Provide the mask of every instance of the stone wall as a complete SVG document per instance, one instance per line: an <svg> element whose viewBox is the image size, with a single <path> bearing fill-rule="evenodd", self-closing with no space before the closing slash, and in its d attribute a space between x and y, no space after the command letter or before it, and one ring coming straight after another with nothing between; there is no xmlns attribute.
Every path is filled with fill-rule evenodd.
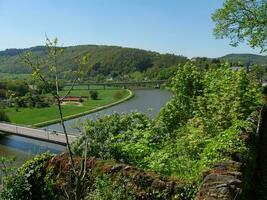
<svg viewBox="0 0 267 200"><path fill-rule="evenodd" d="M159 175L153 172L149 172L135 167L124 164L119 164L114 161L105 161L97 158L91 157L87 157L87 171L91 173L90 177L91 183L96 178L104 174L109 175L114 183L119 180L123 181L128 191L138 199L149 199L153 200L176 199L186 200L194 198L195 192L195 186L185 182L173 177L168 177ZM63 154L52 158L49 162L48 168L52 168L54 172L53 173L62 177L67 177L70 171L70 167L69 158L68 154ZM80 162L84 162L81 158L75 157L74 161L79 168ZM59 186L63 183L59 181Z"/></svg>

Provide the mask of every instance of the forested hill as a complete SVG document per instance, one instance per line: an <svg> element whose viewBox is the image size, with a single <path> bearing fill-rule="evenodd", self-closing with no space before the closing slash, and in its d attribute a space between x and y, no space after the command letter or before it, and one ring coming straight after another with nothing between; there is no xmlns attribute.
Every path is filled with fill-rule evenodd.
<svg viewBox="0 0 267 200"><path fill-rule="evenodd" d="M97 80L105 80L106 78L143 80L144 78L155 79L167 79L172 76L177 69L177 65L186 63L185 62L189 59L185 57L172 54L162 54L155 52L132 48L127 48L115 46L95 45L81 45L77 46L64 47L64 53L60 59L59 63L66 76L70 75L73 68L77 67L77 59L87 54L89 55L90 66L92 66L92 70L90 76ZM21 76L20 74L25 74L30 73L30 69L22 63L20 55L28 51L32 52L33 56L44 57L46 56L46 47L42 46L38 46L25 49L8 49L4 51L0 51L0 73L17 74ZM251 64L258 64L262 66L267 66L267 56L263 56L251 54L228 54L228 55L215 59L203 58L198 65L200 66L215 62L216 63L220 60L226 60L233 63L237 63L240 62L244 64L250 63Z"/></svg>
<svg viewBox="0 0 267 200"><path fill-rule="evenodd" d="M89 58L91 65L95 74L105 76L115 77L136 72L141 72L146 71L150 68L150 71L157 71L161 69L173 66L177 66L177 64L184 63L189 59L183 56L179 56L171 54L162 54L155 52L138 49L130 48L126 48L115 46L91 45L80 45L78 46L63 47L65 50L60 60L60 64L65 71L71 71L72 68L77 66L76 60L83 55L89 54ZM18 74L23 73L29 73L30 71L21 61L20 55L27 51L32 51L34 56L42 57L46 55L46 48L43 46L39 46L26 49L8 49L4 51L0 51L0 72L5 73L14 73Z"/></svg>
<svg viewBox="0 0 267 200"><path fill-rule="evenodd" d="M256 64L260 65L267 66L267 56L258 55L254 54L229 54L220 58L220 59L225 60L232 62L240 62L244 64Z"/></svg>

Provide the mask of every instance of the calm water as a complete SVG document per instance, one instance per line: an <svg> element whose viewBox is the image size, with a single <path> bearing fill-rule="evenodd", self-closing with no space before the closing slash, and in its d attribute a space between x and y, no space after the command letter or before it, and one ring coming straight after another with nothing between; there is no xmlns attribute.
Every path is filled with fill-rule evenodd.
<svg viewBox="0 0 267 200"><path fill-rule="evenodd" d="M135 90L134 92L135 96L131 99L125 102L103 110L90 114L84 116L77 119L75 119L69 120L65 122L67 127L68 131L69 132L74 134L78 132L78 130L74 128L78 126L81 127L82 123L86 121L86 119L92 119L94 120L104 115L109 115L115 112L120 113L125 113L135 111L137 111L149 114L152 117L156 117L161 108L170 98L172 94L169 91L157 89L150 89L148 90ZM54 130L63 131L61 126L59 123L57 124L50 125L46 127L45 128Z"/></svg>
<svg viewBox="0 0 267 200"><path fill-rule="evenodd" d="M153 117L157 115L160 109L168 100L171 96L171 93L169 91L157 89L151 89L147 90L138 90L134 91L135 97L125 102L104 110L81 117L79 119L75 119L66 121L68 131L75 134L78 131L72 127L76 126L80 126L87 119L96 119L106 114L111 114L115 112L119 113L123 113L135 111L143 112L147 113ZM65 148L64 146L50 143L17 136L10 135L8 136L0 136L0 156L5 156L7 157L12 156L16 156L19 163L21 163L37 154L49 151L53 153L58 153L62 152ZM59 124L55 124L45 127L46 128L61 131L61 127Z"/></svg>

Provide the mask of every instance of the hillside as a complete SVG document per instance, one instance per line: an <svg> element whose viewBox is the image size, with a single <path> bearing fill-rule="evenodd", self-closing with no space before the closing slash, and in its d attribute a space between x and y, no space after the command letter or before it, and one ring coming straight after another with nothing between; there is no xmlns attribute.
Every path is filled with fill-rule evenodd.
<svg viewBox="0 0 267 200"><path fill-rule="evenodd" d="M155 52L132 48L127 48L116 46L94 45L80 45L78 46L74 46L64 47L64 52L59 63L65 74L65 78L71 76L72 69L77 68L77 59L87 54L89 55L89 61L92 68L90 76L97 80L103 80L107 78L113 78L118 80L127 79L133 79L138 80L143 79L146 77L150 79L166 79L173 75L177 68L176 65L185 63L188 59L185 57L172 54L162 54ZM43 58L46 56L46 47L42 46L33 47L24 49L8 49L0 52L0 78L6 78L27 77L26 75L30 73L30 69L22 63L20 55L28 51L32 52L33 56ZM264 56L252 54L229 54L216 59L203 58L199 58L197 64L199 66L206 66L212 63L218 63L219 60L225 60L236 63L240 62L244 64L250 63L251 64L257 64L263 66L267 66L267 56Z"/></svg>
<svg viewBox="0 0 267 200"><path fill-rule="evenodd" d="M64 52L59 64L66 73L77 66L77 58L80 58L82 55L89 54L90 63L93 68L93 75L108 76L113 77L122 76L126 74L128 75L135 72L143 72L150 68L154 68L157 69L175 66L180 63L184 63L187 61L187 57L168 54L162 54L155 52L131 48L126 48L115 46L81 45L77 46L64 47ZM39 46L26 49L8 49L4 51L0 51L0 73L10 73L15 74L30 73L30 71L21 61L20 55L28 51L32 51L33 56L44 57L46 54L46 48L43 46Z"/></svg>
<svg viewBox="0 0 267 200"><path fill-rule="evenodd" d="M267 56L258 55L254 54L229 54L220 58L220 59L225 60L227 60L231 62L240 62L244 64L248 64L246 63L252 64L256 64L260 65L267 66Z"/></svg>

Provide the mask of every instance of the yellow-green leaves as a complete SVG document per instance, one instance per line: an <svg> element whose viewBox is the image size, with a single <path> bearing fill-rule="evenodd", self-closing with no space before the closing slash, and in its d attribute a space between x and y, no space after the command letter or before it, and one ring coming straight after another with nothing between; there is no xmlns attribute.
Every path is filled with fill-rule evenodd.
<svg viewBox="0 0 267 200"><path fill-rule="evenodd" d="M214 30L214 35L218 38L229 38L231 41L230 45L237 46L240 42L247 41L249 45L253 48L257 47L261 48L261 52L267 52L267 0L226 0L222 8L215 11L212 16L213 21L217 24Z"/></svg>

